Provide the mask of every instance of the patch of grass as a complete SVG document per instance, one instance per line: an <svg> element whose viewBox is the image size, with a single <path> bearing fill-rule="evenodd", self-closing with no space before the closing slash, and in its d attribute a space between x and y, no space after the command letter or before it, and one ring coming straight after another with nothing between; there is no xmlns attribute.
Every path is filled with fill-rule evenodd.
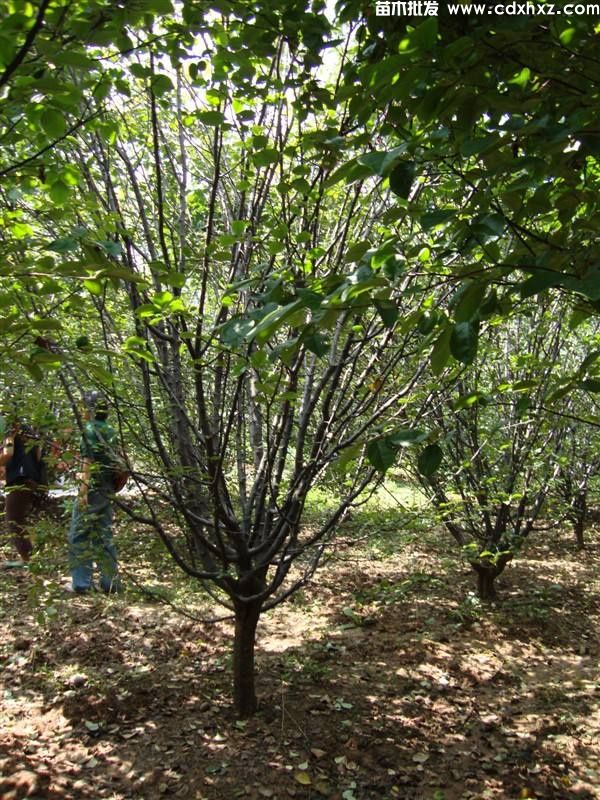
<svg viewBox="0 0 600 800"><path fill-rule="evenodd" d="M353 510L341 527L344 534L349 534L357 540L367 539L369 555L376 558L386 558L397 554L399 550L411 544L426 538L435 525L427 500L417 487L387 478L367 502Z"/></svg>
<svg viewBox="0 0 600 800"><path fill-rule="evenodd" d="M306 499L304 510L306 521L317 520L334 511L338 505L338 500L332 490L327 488L317 487L310 490Z"/></svg>
<svg viewBox="0 0 600 800"><path fill-rule="evenodd" d="M327 664L314 658L308 653L284 653L282 658L281 669L282 679L287 682L293 682L297 677L301 677L314 683L319 683L328 678L331 673L331 667Z"/></svg>
<svg viewBox="0 0 600 800"><path fill-rule="evenodd" d="M403 600L416 589L425 586L432 587L442 585L442 581L434 576L421 572L416 572L401 581L392 581L385 579L378 582L367 588L355 593L354 597L358 607L374 603L381 605L391 605Z"/></svg>
<svg viewBox="0 0 600 800"><path fill-rule="evenodd" d="M356 539L367 538L373 555L383 557L397 552L398 547L412 542L436 524L429 510L429 503L418 487L403 480L397 480L387 477L371 496L351 509L339 529L342 534ZM305 507L304 523L309 526L317 523L337 508L338 500L332 488L321 487L310 490Z"/></svg>
<svg viewBox="0 0 600 800"><path fill-rule="evenodd" d="M480 620L490 610L485 608L482 602L475 592L468 592L466 596L457 607L449 612L449 617L451 621L460 624L471 624Z"/></svg>

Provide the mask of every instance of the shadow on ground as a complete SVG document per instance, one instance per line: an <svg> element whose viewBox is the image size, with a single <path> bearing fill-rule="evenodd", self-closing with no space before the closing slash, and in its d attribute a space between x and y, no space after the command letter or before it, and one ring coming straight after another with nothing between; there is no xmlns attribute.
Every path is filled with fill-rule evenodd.
<svg viewBox="0 0 600 800"><path fill-rule="evenodd" d="M486 612L469 597L474 577L459 564L448 566L446 548L412 541L394 558L379 559L344 549L323 573L320 581L287 606L265 616L257 645L261 710L253 720L237 724L229 708L229 625L201 625L138 598L71 597L50 586L53 614L37 619L30 606L41 576L7 576L3 588L3 731L0 735L1 796L7 800L27 796L65 800L179 797L221 800L232 798L330 798L334 800L455 800L471 798L551 798L589 800L599 796L600 764L597 742L600 731L598 552L596 541L583 558L562 538L549 549L533 548L505 572L498 585L504 602Z"/></svg>

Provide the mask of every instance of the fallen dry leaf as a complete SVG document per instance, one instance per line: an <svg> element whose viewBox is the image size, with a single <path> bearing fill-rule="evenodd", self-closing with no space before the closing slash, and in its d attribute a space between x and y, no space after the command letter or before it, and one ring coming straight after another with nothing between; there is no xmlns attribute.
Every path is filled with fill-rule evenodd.
<svg viewBox="0 0 600 800"><path fill-rule="evenodd" d="M295 780L302 785L308 786L312 784L312 781L310 776L307 772L303 771L297 771L294 775Z"/></svg>

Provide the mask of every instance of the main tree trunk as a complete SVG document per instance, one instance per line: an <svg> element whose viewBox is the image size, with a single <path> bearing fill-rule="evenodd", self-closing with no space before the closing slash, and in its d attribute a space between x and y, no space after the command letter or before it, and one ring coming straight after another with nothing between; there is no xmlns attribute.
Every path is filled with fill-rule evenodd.
<svg viewBox="0 0 600 800"><path fill-rule="evenodd" d="M251 716L255 713L257 706L255 687L255 640L257 626L261 611L262 601L252 601L246 604L236 600L235 609L235 630L233 660L234 694L234 703L236 712L239 718L246 718Z"/></svg>
<svg viewBox="0 0 600 800"><path fill-rule="evenodd" d="M480 600L484 603L492 603L496 598L495 580L504 570L507 563L512 560L512 554L500 556L495 563L470 562L477 575L477 593Z"/></svg>
<svg viewBox="0 0 600 800"><path fill-rule="evenodd" d="M581 550L585 549L585 537L584 533L585 527L583 518L579 518L574 521L574 532L577 545L578 549Z"/></svg>
<svg viewBox="0 0 600 800"><path fill-rule="evenodd" d="M477 594L480 600L484 603L491 603L496 599L495 580L497 576L496 570L478 567L477 572Z"/></svg>

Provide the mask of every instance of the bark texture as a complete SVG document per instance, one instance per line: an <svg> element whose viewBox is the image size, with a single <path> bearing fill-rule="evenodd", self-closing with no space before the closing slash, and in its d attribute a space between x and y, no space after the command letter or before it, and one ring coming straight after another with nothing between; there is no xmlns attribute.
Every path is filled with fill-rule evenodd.
<svg viewBox="0 0 600 800"><path fill-rule="evenodd" d="M494 564L475 562L471 563L477 575L477 592L478 596L482 602L488 604L492 602L496 599L496 593L495 580L504 570L506 566L512 559L512 554L500 557Z"/></svg>
<svg viewBox="0 0 600 800"><path fill-rule="evenodd" d="M236 600L235 611L235 630L233 660L234 690L234 699L235 711L240 719L250 717L255 713L257 706L255 686L255 642L257 626L261 611L262 601L253 601L245 603Z"/></svg>

